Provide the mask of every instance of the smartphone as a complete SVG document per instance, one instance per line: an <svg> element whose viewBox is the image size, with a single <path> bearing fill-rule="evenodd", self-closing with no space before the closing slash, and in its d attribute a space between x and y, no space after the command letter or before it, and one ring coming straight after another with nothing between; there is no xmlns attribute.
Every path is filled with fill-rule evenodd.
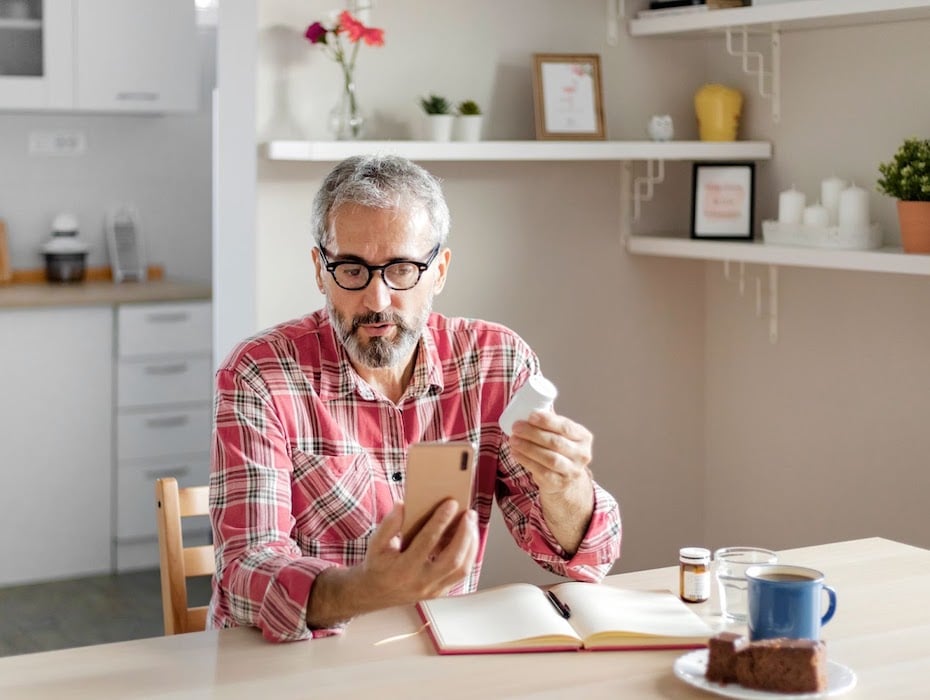
<svg viewBox="0 0 930 700"><path fill-rule="evenodd" d="M450 497L456 500L462 512L471 507L475 467L475 451L469 442L448 442L443 443L416 443L411 445L408 451L404 520L402 526L402 548L406 546L428 519L439 504Z"/></svg>

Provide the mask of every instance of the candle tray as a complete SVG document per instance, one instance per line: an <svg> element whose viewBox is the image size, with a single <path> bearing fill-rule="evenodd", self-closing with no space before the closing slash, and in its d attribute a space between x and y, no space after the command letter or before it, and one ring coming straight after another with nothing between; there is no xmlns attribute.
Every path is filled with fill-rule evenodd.
<svg viewBox="0 0 930 700"><path fill-rule="evenodd" d="M825 227L803 224L790 224L777 221L762 221L763 240L766 244L831 249L861 250L881 248L883 240L882 231L876 222L867 227L851 227L829 226Z"/></svg>

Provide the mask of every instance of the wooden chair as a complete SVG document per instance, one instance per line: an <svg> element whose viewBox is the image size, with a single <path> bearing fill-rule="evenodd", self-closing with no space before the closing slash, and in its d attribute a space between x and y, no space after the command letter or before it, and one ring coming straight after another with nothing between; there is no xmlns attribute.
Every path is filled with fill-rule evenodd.
<svg viewBox="0 0 930 700"><path fill-rule="evenodd" d="M184 547L181 522L184 517L208 515L208 486L179 488L175 477L156 479L156 505L160 561L161 586L165 635L170 635L205 630L207 606L188 608L187 578L211 575L215 572L215 559L212 545Z"/></svg>

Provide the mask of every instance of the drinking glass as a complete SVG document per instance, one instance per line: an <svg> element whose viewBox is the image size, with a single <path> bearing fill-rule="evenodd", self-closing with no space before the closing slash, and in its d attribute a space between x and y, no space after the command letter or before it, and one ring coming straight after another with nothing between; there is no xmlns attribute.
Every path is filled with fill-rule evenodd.
<svg viewBox="0 0 930 700"><path fill-rule="evenodd" d="M763 548L744 546L719 548L714 554L714 567L721 612L727 622L742 623L747 622L748 612L746 571L749 567L760 564L777 564L777 553Z"/></svg>

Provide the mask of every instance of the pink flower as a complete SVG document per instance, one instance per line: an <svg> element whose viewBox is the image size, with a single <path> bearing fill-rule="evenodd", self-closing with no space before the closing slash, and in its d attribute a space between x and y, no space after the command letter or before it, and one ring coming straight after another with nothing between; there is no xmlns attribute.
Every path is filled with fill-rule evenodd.
<svg viewBox="0 0 930 700"><path fill-rule="evenodd" d="M327 29L319 22L315 22L307 28L304 36L312 43L326 43Z"/></svg>

